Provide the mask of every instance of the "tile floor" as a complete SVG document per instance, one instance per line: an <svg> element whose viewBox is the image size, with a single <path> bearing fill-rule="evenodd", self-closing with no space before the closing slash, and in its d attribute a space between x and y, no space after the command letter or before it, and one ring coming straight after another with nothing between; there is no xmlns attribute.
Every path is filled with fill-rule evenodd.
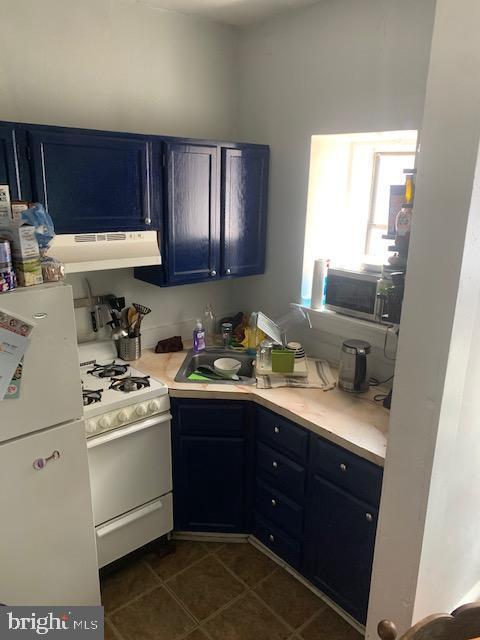
<svg viewBox="0 0 480 640"><path fill-rule="evenodd" d="M175 551L165 556L165 548L161 547L133 560L118 570L102 578L102 599L105 610L105 640L361 640L362 636L304 586L249 543L227 543L176 541L171 544Z"/></svg>

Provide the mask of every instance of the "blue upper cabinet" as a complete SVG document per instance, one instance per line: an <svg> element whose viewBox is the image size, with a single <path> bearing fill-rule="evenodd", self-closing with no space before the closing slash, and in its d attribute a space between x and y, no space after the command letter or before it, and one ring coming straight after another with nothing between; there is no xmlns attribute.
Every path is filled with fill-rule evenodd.
<svg viewBox="0 0 480 640"><path fill-rule="evenodd" d="M135 269L135 277L160 286L167 286L264 273L265 265L265 252L269 151L268 147L259 145L240 145L222 146L196 143L192 141L175 141L166 145L162 239L163 267L143 267Z"/></svg>
<svg viewBox="0 0 480 640"><path fill-rule="evenodd" d="M164 229L163 257L169 284L179 284L202 281L217 277L219 269L219 203L217 195L218 187L218 150L216 146L199 145L188 143L166 144L165 155L166 173L164 219Z"/></svg>
<svg viewBox="0 0 480 640"><path fill-rule="evenodd" d="M267 147L246 146L239 148L222 148L222 243L223 247L222 276L243 276L263 273L265 269L265 254L269 151Z"/></svg>
<svg viewBox="0 0 480 640"><path fill-rule="evenodd" d="M0 124L0 184L5 185L9 185L10 191L10 195L12 199L17 199L21 197L21 193L19 186L17 167L15 143L15 135L14 126L8 123Z"/></svg>
<svg viewBox="0 0 480 640"><path fill-rule="evenodd" d="M72 233L141 230L155 228L153 194L151 186L152 146L147 139L139 136L61 128L26 126L25 129L32 172L33 197L44 204L53 218L57 233Z"/></svg>

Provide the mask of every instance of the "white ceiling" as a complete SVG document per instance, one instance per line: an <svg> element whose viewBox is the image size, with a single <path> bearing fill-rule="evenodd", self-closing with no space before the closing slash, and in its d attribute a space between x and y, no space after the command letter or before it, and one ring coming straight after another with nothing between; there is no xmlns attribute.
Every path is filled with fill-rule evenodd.
<svg viewBox="0 0 480 640"><path fill-rule="evenodd" d="M135 0L140 4L145 4L150 6L198 16L236 26L245 26L271 17L287 10L314 4L319 0Z"/></svg>

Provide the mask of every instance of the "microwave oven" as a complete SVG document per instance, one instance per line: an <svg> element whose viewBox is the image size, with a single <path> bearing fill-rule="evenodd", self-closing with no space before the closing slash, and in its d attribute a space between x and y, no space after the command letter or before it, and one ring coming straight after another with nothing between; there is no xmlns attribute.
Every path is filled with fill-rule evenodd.
<svg viewBox="0 0 480 640"><path fill-rule="evenodd" d="M378 295L378 285L380 278L379 274L338 268L329 268L326 281L325 302L325 308L339 313L381 323L381 300Z"/></svg>

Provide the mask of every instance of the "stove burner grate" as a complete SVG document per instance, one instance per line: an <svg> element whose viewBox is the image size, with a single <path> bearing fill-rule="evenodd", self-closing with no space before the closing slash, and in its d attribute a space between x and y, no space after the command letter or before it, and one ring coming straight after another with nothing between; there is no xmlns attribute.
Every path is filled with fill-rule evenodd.
<svg viewBox="0 0 480 640"><path fill-rule="evenodd" d="M128 369L128 365L116 363L115 361L111 361L113 362L105 365L94 364L93 368L86 372L98 378L113 378L127 373Z"/></svg>
<svg viewBox="0 0 480 640"><path fill-rule="evenodd" d="M95 403L100 402L103 390L104 389L92 390L82 389L83 402L83 406L88 406Z"/></svg>
<svg viewBox="0 0 480 640"><path fill-rule="evenodd" d="M119 391L126 393L139 390L150 386L149 379L150 376L136 377L138 376L128 376L123 378L112 378L111 383L109 388L114 390Z"/></svg>

